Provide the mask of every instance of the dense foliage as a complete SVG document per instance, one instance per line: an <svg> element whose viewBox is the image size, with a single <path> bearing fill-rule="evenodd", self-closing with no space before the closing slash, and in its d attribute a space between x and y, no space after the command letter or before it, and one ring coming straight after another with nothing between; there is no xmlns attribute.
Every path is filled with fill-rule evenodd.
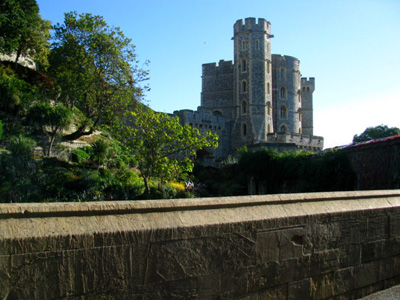
<svg viewBox="0 0 400 300"><path fill-rule="evenodd" d="M148 79L148 72L140 67L135 52L135 47L119 28L108 26L102 17L89 14L66 13L64 23L53 26L51 40L49 40L47 21L42 20L35 0L5 0L0 3L0 53L17 54L15 62L0 61L0 202L69 201L186 197L195 195L187 190L183 180L189 178L196 150L209 146L216 146L216 137L208 133L202 134L187 126L181 126L178 121L165 114L158 114L148 109L138 110L147 87L142 83ZM43 66L48 66L37 71L15 63L21 56L27 56Z"/></svg>
<svg viewBox="0 0 400 300"><path fill-rule="evenodd" d="M353 190L355 187L356 178L345 153L341 152L329 152L321 154L315 154L303 152L295 152L279 153L275 150L267 149L256 152L247 152L244 148L241 152L237 160L230 158L222 165L220 169L197 167L195 173L201 182L206 183L209 188L206 190L212 195L222 196L239 195L244 195L248 193L251 185L252 192L258 194L290 193L299 192L339 191L349 190Z"/></svg>
<svg viewBox="0 0 400 300"><path fill-rule="evenodd" d="M362 134L358 135L354 135L353 139L353 143L355 143L367 141L375 139L383 138L393 136L399 134L400 134L400 129L396 127L392 127L390 128L386 125L378 125L380 126L372 127L368 127Z"/></svg>
<svg viewBox="0 0 400 300"><path fill-rule="evenodd" d="M118 27L113 28L107 25L102 17L89 14L82 14L78 16L76 12L65 13L65 24L57 24L53 28L51 51L49 58L50 63L49 74L55 78L60 87L60 99L66 106L72 108L77 107L86 117L77 127L76 131L68 136L69 139L75 139L85 134L92 134L98 126L104 124L111 125L120 121L125 111L132 109L134 103L142 97L144 88L137 84L148 79L148 72L138 66L138 61L134 50L134 46Z"/></svg>
<svg viewBox="0 0 400 300"><path fill-rule="evenodd" d="M10 55L15 53L15 63L23 56L28 56L33 59L37 63L44 67L48 66L47 56L49 52L49 30L51 26L49 21L43 20L39 14L39 8L35 0L2 0L0 3L0 53Z"/></svg>

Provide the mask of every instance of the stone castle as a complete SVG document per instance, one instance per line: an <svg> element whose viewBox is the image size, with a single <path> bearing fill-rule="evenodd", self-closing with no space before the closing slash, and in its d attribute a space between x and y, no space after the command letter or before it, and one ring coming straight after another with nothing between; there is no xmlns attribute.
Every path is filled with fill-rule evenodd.
<svg viewBox="0 0 400 300"><path fill-rule="evenodd" d="M302 149L307 150L323 150L323 137L313 136L313 94L315 87L315 78L302 78L300 70L300 61L294 57L271 54L271 23L262 18L246 18L244 22L239 19L234 25L234 61L228 61L220 60L219 64L213 63L202 64L202 81L201 104L196 111L188 110L176 110L173 114L179 116L182 124L188 124L202 131L210 130L219 135L219 147L211 154L216 161L224 159L235 150L244 146L252 148L273 148L281 151Z"/></svg>

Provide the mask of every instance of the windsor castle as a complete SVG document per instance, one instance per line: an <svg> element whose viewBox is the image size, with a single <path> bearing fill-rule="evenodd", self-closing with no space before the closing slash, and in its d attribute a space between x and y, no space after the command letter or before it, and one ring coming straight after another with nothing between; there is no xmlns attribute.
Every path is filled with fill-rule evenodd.
<svg viewBox="0 0 400 300"><path fill-rule="evenodd" d="M271 24L264 19L246 18L244 22L239 19L234 25L234 62L221 60L217 63L202 64L202 81L201 104L196 111L188 110L180 110L173 113L179 117L182 124L188 124L202 131L210 130L219 135L219 147L211 153L212 159L218 161L225 158L239 148L246 146L253 149L272 148L282 151L299 149L310 150L321 150L323 146L323 137L313 136L313 94L315 87L315 79L302 77L300 70L300 61L294 57L271 54Z"/></svg>

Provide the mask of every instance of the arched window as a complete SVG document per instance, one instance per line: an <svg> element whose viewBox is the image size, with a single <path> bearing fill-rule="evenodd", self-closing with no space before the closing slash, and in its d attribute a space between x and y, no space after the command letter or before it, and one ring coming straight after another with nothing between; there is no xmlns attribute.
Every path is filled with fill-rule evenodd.
<svg viewBox="0 0 400 300"><path fill-rule="evenodd" d="M270 128L270 124L268 124L267 129L267 133L270 133L271 132Z"/></svg>
<svg viewBox="0 0 400 300"><path fill-rule="evenodd" d="M281 68L280 71L280 78L281 80L285 80L286 74L284 73L286 73L284 68Z"/></svg>
<svg viewBox="0 0 400 300"><path fill-rule="evenodd" d="M282 99L286 99L287 93L287 91L285 87L282 87L280 90L280 98Z"/></svg>
<svg viewBox="0 0 400 300"><path fill-rule="evenodd" d="M284 125L283 124L280 128L280 132L285 133L287 130L286 126Z"/></svg>
<svg viewBox="0 0 400 300"><path fill-rule="evenodd" d="M287 108L285 106L281 106L280 111L280 118L283 119L287 119Z"/></svg>
<svg viewBox="0 0 400 300"><path fill-rule="evenodd" d="M243 136L246 136L247 134L247 125L248 124L244 123L242 125L242 132Z"/></svg>
<svg viewBox="0 0 400 300"><path fill-rule="evenodd" d="M242 114L246 114L247 112L247 105L246 101L242 101Z"/></svg>
<svg viewBox="0 0 400 300"><path fill-rule="evenodd" d="M267 74L270 74L270 63L271 62L267 61Z"/></svg>
<svg viewBox="0 0 400 300"><path fill-rule="evenodd" d="M246 59L242 59L242 72L246 72L247 70L247 63Z"/></svg>
<svg viewBox="0 0 400 300"><path fill-rule="evenodd" d="M243 93L247 92L247 83L244 79L242 82L242 91Z"/></svg>
<svg viewBox="0 0 400 300"><path fill-rule="evenodd" d="M221 116L224 114L219 110L214 110L213 113L213 115L217 116Z"/></svg>
<svg viewBox="0 0 400 300"><path fill-rule="evenodd" d="M267 102L267 115L271 115L271 103L269 102Z"/></svg>
<svg viewBox="0 0 400 300"><path fill-rule="evenodd" d="M267 86L267 94L270 94L270 84L268 81Z"/></svg>

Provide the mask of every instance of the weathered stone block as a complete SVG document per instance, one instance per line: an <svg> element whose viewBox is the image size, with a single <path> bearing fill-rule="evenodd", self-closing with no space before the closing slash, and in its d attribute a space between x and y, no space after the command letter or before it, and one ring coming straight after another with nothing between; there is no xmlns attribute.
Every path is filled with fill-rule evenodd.
<svg viewBox="0 0 400 300"><path fill-rule="evenodd" d="M382 212L373 212L373 216L369 216L368 219L368 225L367 232L368 240L371 241L376 240L380 240L388 237L390 232L390 225L389 227L390 222L388 217L389 216Z"/></svg>
<svg viewBox="0 0 400 300"><path fill-rule="evenodd" d="M334 273L334 295L338 295L345 294L348 292L352 291L354 288L354 269L355 268L351 267L350 268L342 269L335 272Z"/></svg>
<svg viewBox="0 0 400 300"><path fill-rule="evenodd" d="M379 281L380 262L379 261L375 261L373 262L367 263L354 267L355 289L361 288L366 286L371 285Z"/></svg>
<svg viewBox="0 0 400 300"><path fill-rule="evenodd" d="M346 245L342 244L340 250L339 248L340 253L339 257L340 261L339 268L345 268L358 265L361 263L361 245L359 244L350 244Z"/></svg>
<svg viewBox="0 0 400 300"><path fill-rule="evenodd" d="M301 257L303 255L304 233L303 228L299 227L297 228L293 228L285 229L263 232L259 232L257 235L256 247L257 263L271 262L275 261L279 261Z"/></svg>
<svg viewBox="0 0 400 300"><path fill-rule="evenodd" d="M334 278L334 273L331 273L316 277L312 277L311 290L311 299L317 300L322 299L328 299L334 296L335 283Z"/></svg>
<svg viewBox="0 0 400 300"><path fill-rule="evenodd" d="M340 261L340 251L337 249L328 250L328 251L312 253L311 258L311 265L310 270L311 276L315 276L318 275L332 272L338 269L339 269Z"/></svg>
<svg viewBox="0 0 400 300"><path fill-rule="evenodd" d="M9 293L11 288L11 284L10 280L12 277L11 278L10 267L10 261L11 257L7 255L1 255L0 258L0 299L7 299Z"/></svg>
<svg viewBox="0 0 400 300"><path fill-rule="evenodd" d="M288 284L288 288L287 299L290 300L306 300L310 299L311 293L311 280L312 279L308 278L303 280L295 282L292 282Z"/></svg>
<svg viewBox="0 0 400 300"><path fill-rule="evenodd" d="M266 290L259 291L258 295L258 299L261 300L267 299L270 300L277 300L286 299L288 293L287 288L288 290L288 286L287 284L283 284L276 287L273 287Z"/></svg>

